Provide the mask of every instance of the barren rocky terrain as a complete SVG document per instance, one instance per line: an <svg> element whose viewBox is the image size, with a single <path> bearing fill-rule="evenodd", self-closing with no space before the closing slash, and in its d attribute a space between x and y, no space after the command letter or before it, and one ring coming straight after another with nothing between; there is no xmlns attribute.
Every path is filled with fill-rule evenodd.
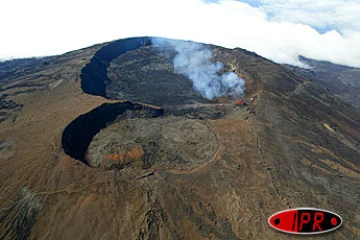
<svg viewBox="0 0 360 240"><path fill-rule="evenodd" d="M323 61L317 61L301 57L301 61L308 65L309 69L298 68L291 66L287 66L291 69L319 84L338 97L356 107L360 107L360 69L344 66L342 66Z"/></svg>
<svg viewBox="0 0 360 240"><path fill-rule="evenodd" d="M0 239L303 239L299 237L277 232L268 226L267 220L274 212L295 207L316 207L339 213L345 224L337 231L312 237L312 239L360 239L360 111L296 69L279 65L243 49L227 49L209 45L214 59L223 63L225 72L233 72L246 81L246 90L243 99L246 104L237 106L235 97L224 96L210 100L204 98L192 88L192 84L185 76L175 73L172 62L175 52L171 47L154 44L148 37L119 40L40 60L31 59L0 65Z"/></svg>

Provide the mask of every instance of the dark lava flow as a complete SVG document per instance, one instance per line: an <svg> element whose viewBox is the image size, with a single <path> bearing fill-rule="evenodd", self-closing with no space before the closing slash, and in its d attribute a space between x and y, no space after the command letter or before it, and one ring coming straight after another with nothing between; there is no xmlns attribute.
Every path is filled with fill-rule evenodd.
<svg viewBox="0 0 360 240"><path fill-rule="evenodd" d="M81 87L84 92L93 95L101 96L108 99L121 100L127 100L160 106L167 110L177 105L191 104L195 102L202 103L211 103L211 101L203 97L198 91L194 90L192 82L184 75L175 73L172 69L173 61L177 51L171 46L183 41L169 39L148 37L137 37L139 38L122 39L111 43L98 50L88 64L81 70Z"/></svg>
<svg viewBox="0 0 360 240"><path fill-rule="evenodd" d="M140 104L127 101L126 102L114 103L105 103L91 111L78 117L65 128L62 137L62 146L66 154L67 154L73 158L80 160L87 165L86 155L88 147L90 144L93 138L99 131L115 121L137 117L145 117L154 118L163 115L163 109L159 108L154 108Z"/></svg>

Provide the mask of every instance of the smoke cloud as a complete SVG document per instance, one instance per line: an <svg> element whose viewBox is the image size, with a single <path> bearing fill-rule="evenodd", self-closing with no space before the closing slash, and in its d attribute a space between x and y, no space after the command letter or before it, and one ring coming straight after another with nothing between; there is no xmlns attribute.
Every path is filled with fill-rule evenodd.
<svg viewBox="0 0 360 240"><path fill-rule="evenodd" d="M177 53L173 60L174 69L175 73L184 75L192 81L194 90L198 91L204 98L211 99L224 95L234 96L238 97L242 95L244 91L245 81L232 72L228 72L222 74L218 73L223 70L224 64L218 61L213 61L212 51L203 44L191 42L169 41L155 38L151 41L156 44L163 44L168 45L175 49Z"/></svg>

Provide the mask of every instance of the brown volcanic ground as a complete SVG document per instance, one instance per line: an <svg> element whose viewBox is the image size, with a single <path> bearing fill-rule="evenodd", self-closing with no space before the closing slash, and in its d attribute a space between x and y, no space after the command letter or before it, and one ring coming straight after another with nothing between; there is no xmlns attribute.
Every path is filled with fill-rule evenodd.
<svg viewBox="0 0 360 240"><path fill-rule="evenodd" d="M247 91L244 97L249 106L233 106L235 99L224 97L211 101L204 99L191 88L191 84L184 76L174 74L171 60L175 53L172 48L154 46L145 38L134 38L104 44L39 61L27 60L2 66L1 76L0 171L0 239L298 239L302 238L276 232L268 226L267 219L273 213L287 208L308 206L326 209L340 214L344 220L344 226L338 230L324 235L314 236L313 239L360 239L360 114L356 109L296 72L241 49L231 50L212 46L214 59L224 63L226 71L233 71L246 80Z"/></svg>

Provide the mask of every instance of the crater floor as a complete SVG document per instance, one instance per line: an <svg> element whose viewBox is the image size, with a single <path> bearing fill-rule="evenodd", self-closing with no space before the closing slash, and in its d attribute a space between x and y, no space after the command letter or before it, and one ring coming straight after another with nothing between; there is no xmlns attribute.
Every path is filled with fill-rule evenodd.
<svg viewBox="0 0 360 240"><path fill-rule="evenodd" d="M90 166L99 167L108 169L130 167L138 165L145 169L152 167L156 169L168 169L172 168L181 169L192 169L200 166L213 159L217 150L219 149L219 144L215 135L206 121L170 116L163 118L146 118L124 120L114 124L104 129L95 136L89 147L88 160Z"/></svg>

